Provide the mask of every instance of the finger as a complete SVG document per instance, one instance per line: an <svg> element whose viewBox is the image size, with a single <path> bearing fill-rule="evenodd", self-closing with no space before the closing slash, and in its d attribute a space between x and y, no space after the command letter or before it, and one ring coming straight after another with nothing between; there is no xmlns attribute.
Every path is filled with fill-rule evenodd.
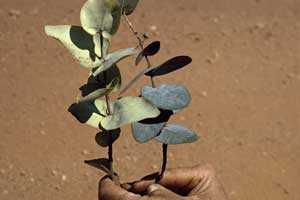
<svg viewBox="0 0 300 200"><path fill-rule="evenodd" d="M205 177L209 176L208 171L209 166L205 165L206 166L200 166L200 165L195 167L189 168L182 168L170 169L166 171L162 179L159 183L160 184L173 191L177 193L177 194L186 195L194 189L202 180L206 180L207 178ZM142 180L142 181L135 183L132 188L132 191L139 193L141 193L147 189L153 182L155 180ZM146 177L150 177L152 176L148 176Z"/></svg>
<svg viewBox="0 0 300 200"><path fill-rule="evenodd" d="M179 196L166 188L158 184L151 184L147 189L147 196L152 197L160 197L160 199L174 199L174 200L179 198Z"/></svg>
<svg viewBox="0 0 300 200"><path fill-rule="evenodd" d="M108 178L105 178L101 180L99 184L99 199L102 200L133 200L138 198L140 196L127 191L123 189L119 186L114 183L113 181Z"/></svg>

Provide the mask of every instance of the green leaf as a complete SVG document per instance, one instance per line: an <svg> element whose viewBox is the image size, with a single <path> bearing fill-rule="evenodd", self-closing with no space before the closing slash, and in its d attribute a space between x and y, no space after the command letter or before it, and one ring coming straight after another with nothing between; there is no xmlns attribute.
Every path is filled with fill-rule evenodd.
<svg viewBox="0 0 300 200"><path fill-rule="evenodd" d="M114 66L108 69L107 71L103 72L96 77L92 76L89 78L88 83L83 86L80 88L81 92L81 96L79 96L78 101L78 102L82 102L91 101L101 97L112 92L116 92L120 89L121 85L121 75L119 70L117 66L115 64Z"/></svg>
<svg viewBox="0 0 300 200"><path fill-rule="evenodd" d="M99 125L106 115L106 105L105 101L99 100L95 100L97 101L89 102L75 103L70 106L68 110L80 123L86 124L91 126L95 128L99 128Z"/></svg>
<svg viewBox="0 0 300 200"><path fill-rule="evenodd" d="M156 67L145 73L145 75L150 76L159 76L167 74L182 68L191 63L192 61L192 59L190 57L186 56L179 56L175 57Z"/></svg>
<svg viewBox="0 0 300 200"><path fill-rule="evenodd" d="M99 158L101 159L87 160L84 161L86 164L96 168L99 169L107 174L111 173L110 172L110 163L108 159L104 158Z"/></svg>
<svg viewBox="0 0 300 200"><path fill-rule="evenodd" d="M86 32L79 26L62 25L52 26L48 25L44 27L47 35L56 39L60 41L68 50L76 60L78 60L81 65L86 68L93 68L99 66L105 61L99 57L101 57L100 42L100 38L99 34L94 36L90 35ZM103 48L104 56L106 55L109 47L110 40L104 39Z"/></svg>
<svg viewBox="0 0 300 200"><path fill-rule="evenodd" d="M134 137L136 141L140 143L144 143L149 141L158 135L166 123L152 124L145 124L140 122L136 122L131 125L132 132Z"/></svg>
<svg viewBox="0 0 300 200"><path fill-rule="evenodd" d="M162 130L159 136L155 137L155 141L156 140L161 143L166 144L179 144L190 143L194 142L198 140L198 136L191 130L177 125L166 125Z"/></svg>
<svg viewBox="0 0 300 200"><path fill-rule="evenodd" d="M156 117L160 115L160 111L154 106L143 98L139 97L136 97L130 96L128 97L124 97L115 101L111 102L110 104L112 115L105 117L101 122L102 127L107 130L113 130L118 128L124 125L143 120L143 119L152 118Z"/></svg>
<svg viewBox="0 0 300 200"><path fill-rule="evenodd" d="M121 14L121 8L119 2L116 0L87 0L83 6L80 13L80 20L83 27L89 34L94 35L98 33L103 32L103 36L107 38L112 37L110 36L114 34L117 32L120 22Z"/></svg>
<svg viewBox="0 0 300 200"><path fill-rule="evenodd" d="M160 86L155 88L154 88L146 86L142 88L141 93L142 96L153 104L159 108L166 110L177 110L182 109L188 106L190 102L191 98L191 97L188 91L184 86L172 84L164 84Z"/></svg>
<svg viewBox="0 0 300 200"><path fill-rule="evenodd" d="M143 51L140 52L136 59L136 63L134 64L138 65L142 59L143 57L148 56L152 56L158 53L160 49L160 42L158 41L154 41L156 42L153 42L146 47L145 47Z"/></svg>
<svg viewBox="0 0 300 200"><path fill-rule="evenodd" d="M135 9L139 1L140 0L118 0L123 9L123 12L127 15L133 14L132 13Z"/></svg>
<svg viewBox="0 0 300 200"><path fill-rule="evenodd" d="M96 76L102 72L106 71L108 69L121 60L127 57L135 54L139 52L139 49L137 48L128 48L126 49L125 49L109 54L105 57L105 61L93 71L93 76Z"/></svg>
<svg viewBox="0 0 300 200"><path fill-rule="evenodd" d="M113 143L118 139L120 135L121 129L117 129L115 130L99 132L96 136L95 139L98 145L102 147L108 147L110 143L110 135L112 135L112 143Z"/></svg>

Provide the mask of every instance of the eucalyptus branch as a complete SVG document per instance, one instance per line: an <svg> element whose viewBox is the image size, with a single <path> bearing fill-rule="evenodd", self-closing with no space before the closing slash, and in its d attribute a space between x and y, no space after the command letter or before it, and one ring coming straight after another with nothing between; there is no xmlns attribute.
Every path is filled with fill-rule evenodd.
<svg viewBox="0 0 300 200"><path fill-rule="evenodd" d="M159 175L156 179L156 183L158 183L163 177L167 164L167 156L168 144L162 144L163 154L163 161L161 171ZM144 50L143 42L139 34L133 26L126 14L123 14L126 20L128 26L133 33L134 35L137 39L139 43L140 48L143 50ZM147 68L151 68L151 64L149 59L146 55L145 58L145 59L147 63ZM155 86L154 79L152 75L151 77L151 82L153 89Z"/></svg>

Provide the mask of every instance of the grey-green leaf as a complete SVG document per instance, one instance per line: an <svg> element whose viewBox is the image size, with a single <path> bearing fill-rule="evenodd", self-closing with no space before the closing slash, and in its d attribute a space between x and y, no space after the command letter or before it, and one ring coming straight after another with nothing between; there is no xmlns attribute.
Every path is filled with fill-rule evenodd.
<svg viewBox="0 0 300 200"><path fill-rule="evenodd" d="M136 122L131 125L133 135L136 141L140 143L144 143L149 141L158 135L166 123L152 124L145 124L140 122Z"/></svg>
<svg viewBox="0 0 300 200"><path fill-rule="evenodd" d="M166 125L162 130L159 136L155 137L155 141L156 140L161 143L166 144L179 144L190 143L194 142L198 140L198 136L191 130L181 126L175 125Z"/></svg>
<svg viewBox="0 0 300 200"><path fill-rule="evenodd" d="M101 122L102 127L107 130L113 130L118 128L124 125L143 120L143 119L152 118L156 117L160 115L160 113L159 109L154 106L143 98L141 97L127 96L129 97L124 97L120 99L116 100L110 104L112 114L106 117Z"/></svg>
<svg viewBox="0 0 300 200"><path fill-rule="evenodd" d="M110 169L109 171L110 167L109 168L110 164L110 163L108 159L104 158L100 158L100 159L89 160L85 160L84 162L89 165L98 169L99 169L104 172L108 174L110 173Z"/></svg>
<svg viewBox="0 0 300 200"><path fill-rule="evenodd" d="M118 139L120 135L121 129L117 129L115 130L99 132L96 136L95 139L98 145L102 147L108 147L110 144L110 135L112 136L112 140L111 142L113 143Z"/></svg>
<svg viewBox="0 0 300 200"><path fill-rule="evenodd" d="M137 48L128 48L126 49L125 49L109 54L105 57L105 61L99 66L94 70L93 75L94 76L96 76L102 72L106 71L108 69L121 60L127 57L135 54L139 52L139 49Z"/></svg>
<svg viewBox="0 0 300 200"><path fill-rule="evenodd" d="M177 110L182 109L188 106L191 100L191 97L188 91L184 86L180 85L166 84L164 84L156 88L154 88L146 86L142 88L141 95L146 99L159 108L166 110Z"/></svg>
<svg viewBox="0 0 300 200"><path fill-rule="evenodd" d="M132 13L135 9L139 1L140 0L117 0L121 3L119 4L122 5L123 9L123 13L124 11L126 15L128 15L132 14Z"/></svg>
<svg viewBox="0 0 300 200"><path fill-rule="evenodd" d="M93 68L100 65L105 61L101 59L100 40L100 34L94 35L95 36L90 35L79 26L64 25L60 25L54 26L48 25L44 27L47 35L56 39L60 41L68 50L76 60L78 60L81 65L86 68ZM104 38L103 43L103 49L104 57L107 53L109 48L109 40Z"/></svg>
<svg viewBox="0 0 300 200"><path fill-rule="evenodd" d="M116 0L87 0L83 6L80 13L80 20L83 27L89 34L94 35L101 32L104 32L103 36L105 37L109 37L114 34L115 34L118 29L120 22L121 14L121 8L118 1Z"/></svg>

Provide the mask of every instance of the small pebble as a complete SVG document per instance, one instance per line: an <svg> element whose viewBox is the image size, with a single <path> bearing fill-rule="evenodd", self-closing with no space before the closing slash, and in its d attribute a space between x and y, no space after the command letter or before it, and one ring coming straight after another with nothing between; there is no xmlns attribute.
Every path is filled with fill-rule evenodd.
<svg viewBox="0 0 300 200"><path fill-rule="evenodd" d="M202 91L201 94L203 97L207 97L207 95L208 95L206 91Z"/></svg>
<svg viewBox="0 0 300 200"><path fill-rule="evenodd" d="M3 190L2 194L5 195L7 195L9 193L8 190Z"/></svg>
<svg viewBox="0 0 300 200"><path fill-rule="evenodd" d="M33 183L34 181L35 183L35 179L32 177L28 180Z"/></svg>
<svg viewBox="0 0 300 200"><path fill-rule="evenodd" d="M41 130L40 133L42 135L46 135L46 132L43 130Z"/></svg>
<svg viewBox="0 0 300 200"><path fill-rule="evenodd" d="M260 29L261 29L265 28L265 24L262 22L258 22L257 24L256 22L255 28Z"/></svg>
<svg viewBox="0 0 300 200"><path fill-rule="evenodd" d="M26 172L25 171L21 171L20 174L21 176L25 176L26 174Z"/></svg>
<svg viewBox="0 0 300 200"><path fill-rule="evenodd" d="M52 170L51 174L54 176L55 176L59 173L55 170Z"/></svg>
<svg viewBox="0 0 300 200"><path fill-rule="evenodd" d="M8 12L9 17L14 18L12 19L16 19L20 17L21 13L21 11L13 9Z"/></svg>
<svg viewBox="0 0 300 200"><path fill-rule="evenodd" d="M61 181L66 181L67 180L67 176L66 175L62 175L61 179L63 180Z"/></svg>
<svg viewBox="0 0 300 200"><path fill-rule="evenodd" d="M83 149L81 153L83 154L81 155L85 155L89 154L89 151L85 149L84 150Z"/></svg>
<svg viewBox="0 0 300 200"><path fill-rule="evenodd" d="M7 173L6 172L4 169L0 169L0 173L3 174Z"/></svg>
<svg viewBox="0 0 300 200"><path fill-rule="evenodd" d="M157 170L158 168L158 166L154 164L153 166L152 164L152 169Z"/></svg>
<svg viewBox="0 0 300 200"><path fill-rule="evenodd" d="M153 25L151 27L150 25L150 30L153 31L157 31L157 26Z"/></svg>

